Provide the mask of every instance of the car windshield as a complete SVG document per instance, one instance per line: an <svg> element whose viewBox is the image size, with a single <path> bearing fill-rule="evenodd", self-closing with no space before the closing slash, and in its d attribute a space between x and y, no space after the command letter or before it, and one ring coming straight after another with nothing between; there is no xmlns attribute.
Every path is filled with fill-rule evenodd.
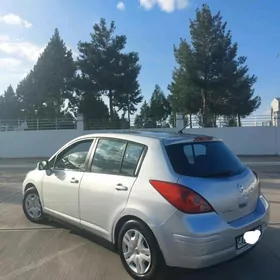
<svg viewBox="0 0 280 280"><path fill-rule="evenodd" d="M183 143L166 146L166 150L171 163L173 168L175 172L181 175L196 177L227 177L239 174L243 172L246 168L244 164L239 160L223 142L219 141L213 141L209 142L189 143Z"/></svg>

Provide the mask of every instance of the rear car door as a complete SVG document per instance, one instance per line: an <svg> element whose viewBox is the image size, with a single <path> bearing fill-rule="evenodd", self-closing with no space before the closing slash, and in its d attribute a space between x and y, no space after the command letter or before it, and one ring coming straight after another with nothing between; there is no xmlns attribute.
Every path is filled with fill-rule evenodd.
<svg viewBox="0 0 280 280"><path fill-rule="evenodd" d="M84 172L90 149L94 139L87 139L85 140L81 140L71 144L55 156L50 162L50 168L52 169L47 171L43 178L43 203L45 212L49 212L53 215L78 223L80 218L78 201L79 189L80 183Z"/></svg>
<svg viewBox="0 0 280 280"><path fill-rule="evenodd" d="M110 138L102 138L97 141L95 151L89 165L89 170L84 175L80 187L80 203L81 223L84 228L104 237L110 240L110 234L115 218L124 210L132 187L135 182L141 158L145 149L143 145L136 143L129 142L125 140Z"/></svg>

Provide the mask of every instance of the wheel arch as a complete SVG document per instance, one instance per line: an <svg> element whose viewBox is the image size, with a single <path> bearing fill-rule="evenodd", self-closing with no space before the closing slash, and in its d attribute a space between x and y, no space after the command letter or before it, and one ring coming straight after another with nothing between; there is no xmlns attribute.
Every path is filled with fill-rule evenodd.
<svg viewBox="0 0 280 280"><path fill-rule="evenodd" d="M29 189L33 187L35 187L37 190L36 186L32 183L30 182L26 184L24 188L24 193ZM38 193L38 190L37 191Z"/></svg>
<svg viewBox="0 0 280 280"><path fill-rule="evenodd" d="M149 225L142 219L136 216L132 215L125 215L120 218L116 224L115 228L114 228L112 240L115 247L118 249L118 237L122 227L127 221L134 220L141 222L151 233L157 242L158 247L160 248L158 241L153 231Z"/></svg>

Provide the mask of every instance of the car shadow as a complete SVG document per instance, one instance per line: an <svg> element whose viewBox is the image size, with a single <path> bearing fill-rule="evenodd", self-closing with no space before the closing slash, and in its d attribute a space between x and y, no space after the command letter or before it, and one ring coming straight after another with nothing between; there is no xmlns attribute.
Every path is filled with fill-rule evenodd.
<svg viewBox="0 0 280 280"><path fill-rule="evenodd" d="M115 246L110 242L103 238L93 234L87 231L82 230L76 227L62 221L51 218L52 219L48 220L45 224L48 226L58 229L63 229L68 230L70 234L76 235L83 238L87 239L87 240L96 244L114 253L117 253Z"/></svg>
<svg viewBox="0 0 280 280"><path fill-rule="evenodd" d="M280 228L270 227L266 231L262 239L255 247L238 257L218 265L198 270L177 269L173 268L169 270L166 276L166 280L172 279L181 280L217 280L221 279L234 280L260 280L264 279L269 280L278 279L280 271Z"/></svg>
<svg viewBox="0 0 280 280"><path fill-rule="evenodd" d="M229 261L207 268L195 270L190 269L168 268L164 280L221 280L225 279L230 280L274 280L279 278L280 270L280 228L277 228L280 224L272 224L266 231L263 237L257 245L240 256ZM70 230L70 233L84 238L112 252L117 254L115 247L113 244L104 239L87 232L81 231L73 227L69 227L69 225L62 225L55 222L50 222L53 227L64 228Z"/></svg>

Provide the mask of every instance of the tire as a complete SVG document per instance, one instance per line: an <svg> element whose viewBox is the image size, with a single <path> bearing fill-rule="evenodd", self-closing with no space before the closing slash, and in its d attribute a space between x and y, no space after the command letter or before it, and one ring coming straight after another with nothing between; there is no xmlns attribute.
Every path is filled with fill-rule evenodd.
<svg viewBox="0 0 280 280"><path fill-rule="evenodd" d="M124 267L128 273L133 279L142 280L162 280L167 268L165 264L164 259L160 250L158 243L150 229L143 223L139 221L135 220L130 220L125 223L122 227L119 234L118 239L118 250L120 255L121 261ZM125 252L127 255L127 259L133 259L129 265L125 257ZM133 238L137 238L140 243L136 244ZM136 260L138 264L138 271L136 265ZM129 248L133 248L130 251ZM130 247L127 245L130 244ZM147 257L150 255L150 258Z"/></svg>
<svg viewBox="0 0 280 280"><path fill-rule="evenodd" d="M27 219L34 223L40 223L44 222L45 219L44 218L43 211L39 195L37 190L36 187L30 187L24 194L22 205L23 211ZM33 200L35 204L33 208L33 211L32 209L28 209L28 204L32 203L32 200ZM31 199L31 202L28 201L30 201Z"/></svg>

